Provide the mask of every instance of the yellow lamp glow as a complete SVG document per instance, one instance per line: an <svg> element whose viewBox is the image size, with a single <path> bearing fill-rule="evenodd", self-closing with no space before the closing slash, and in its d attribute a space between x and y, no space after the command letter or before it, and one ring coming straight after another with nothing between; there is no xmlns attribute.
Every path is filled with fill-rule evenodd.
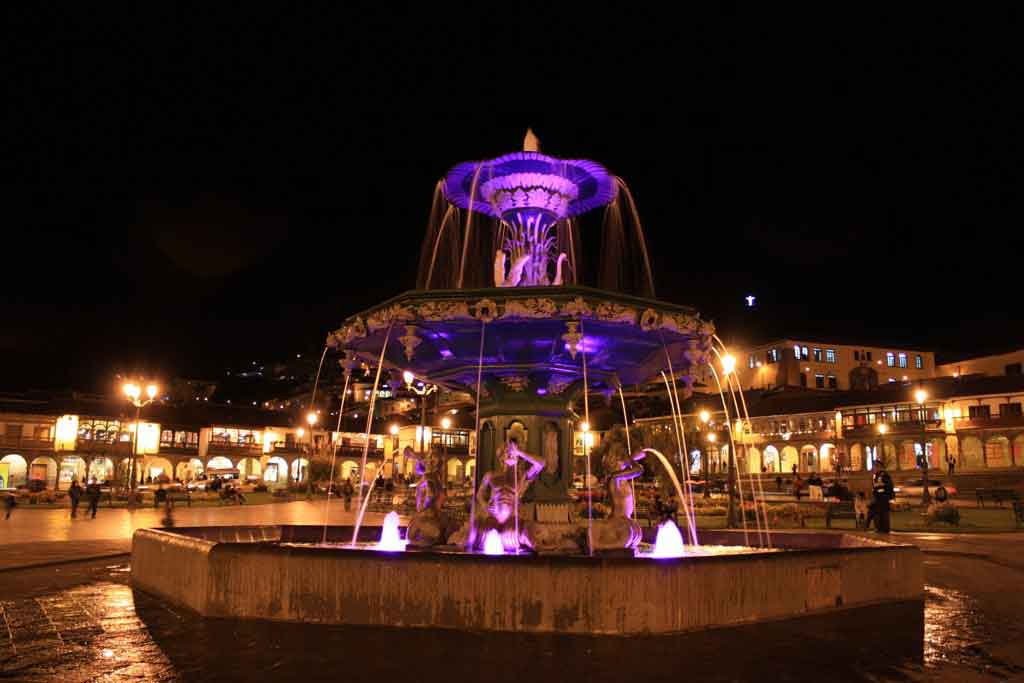
<svg viewBox="0 0 1024 683"><path fill-rule="evenodd" d="M146 389L147 394L150 399L154 399L159 391L157 384L149 384Z"/></svg>
<svg viewBox="0 0 1024 683"><path fill-rule="evenodd" d="M411 384L415 378L413 374L409 371L403 371L403 379L406 384Z"/></svg>
<svg viewBox="0 0 1024 683"><path fill-rule="evenodd" d="M888 431L888 426L884 423L880 423L878 426L877 430L879 434L886 434Z"/></svg>
<svg viewBox="0 0 1024 683"><path fill-rule="evenodd" d="M707 424L710 419L710 413L706 410L700 410L699 417L702 423Z"/></svg>
<svg viewBox="0 0 1024 683"><path fill-rule="evenodd" d="M312 426L317 422L318 418L317 413L311 412L307 413L306 418L307 423Z"/></svg>
<svg viewBox="0 0 1024 683"><path fill-rule="evenodd" d="M927 400L928 396L927 392L922 389L918 389L914 394L916 402L923 404Z"/></svg>
<svg viewBox="0 0 1024 683"><path fill-rule="evenodd" d="M132 383L126 383L123 387L124 393L130 398L134 400L138 398L140 391L138 386Z"/></svg>
<svg viewBox="0 0 1024 683"><path fill-rule="evenodd" d="M303 437L305 432L304 428L298 428L297 430L297 434L299 438Z"/></svg>
<svg viewBox="0 0 1024 683"><path fill-rule="evenodd" d="M60 451L72 451L75 449L78 429L78 415L65 415L57 419L55 433L55 450Z"/></svg>
<svg viewBox="0 0 1024 683"><path fill-rule="evenodd" d="M728 375L734 371L736 362L734 357L729 354L725 354L721 359L722 367L724 375Z"/></svg>
<svg viewBox="0 0 1024 683"><path fill-rule="evenodd" d="M590 431L590 427L589 422L582 422L580 426L580 430L585 433L589 432Z"/></svg>
<svg viewBox="0 0 1024 683"><path fill-rule="evenodd" d="M709 433L707 437L707 440L712 443L716 442L718 436L714 433Z"/></svg>
<svg viewBox="0 0 1024 683"><path fill-rule="evenodd" d="M441 420L441 425L443 429L450 429L451 425L451 420L446 417Z"/></svg>
<svg viewBox="0 0 1024 683"><path fill-rule="evenodd" d="M396 424L392 424L389 429L390 434L394 436L398 435L400 430L398 425Z"/></svg>

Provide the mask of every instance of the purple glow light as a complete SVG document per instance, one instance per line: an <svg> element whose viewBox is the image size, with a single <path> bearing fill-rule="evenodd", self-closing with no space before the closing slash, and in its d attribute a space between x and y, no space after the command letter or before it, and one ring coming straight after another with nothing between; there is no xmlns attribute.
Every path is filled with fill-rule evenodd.
<svg viewBox="0 0 1024 683"><path fill-rule="evenodd" d="M597 338L591 337L584 337L577 342L576 349L579 353L581 351L588 354L592 354L599 350L604 345ZM564 344L566 352L570 350L570 345L568 342Z"/></svg>
<svg viewBox="0 0 1024 683"><path fill-rule="evenodd" d="M484 554L489 555L502 555L506 553L500 535L496 529L491 529L485 534L484 541Z"/></svg>
<svg viewBox="0 0 1024 683"><path fill-rule="evenodd" d="M399 531L399 516L397 512L393 510L387 514L384 520L380 541L374 547L375 550L388 552L402 552L406 550L407 541L400 538Z"/></svg>
<svg viewBox="0 0 1024 683"><path fill-rule="evenodd" d="M454 356L453 352L447 349L441 349L440 351L440 355L444 358L450 358Z"/></svg>
<svg viewBox="0 0 1024 683"><path fill-rule="evenodd" d="M450 171L444 180L444 193L449 202L463 208L472 210L517 224L528 218L552 222L580 214L611 202L616 197L617 187L606 168L595 162L587 160L561 160L536 152L523 151L505 155L489 160L460 163Z"/></svg>
<svg viewBox="0 0 1024 683"><path fill-rule="evenodd" d="M686 552L681 533L676 525L673 521L669 520L659 526L658 529L653 550L649 557L656 558L676 558L685 556Z"/></svg>
<svg viewBox="0 0 1024 683"><path fill-rule="evenodd" d="M542 396L547 394L548 392L546 388L541 387L536 390L537 394Z"/></svg>

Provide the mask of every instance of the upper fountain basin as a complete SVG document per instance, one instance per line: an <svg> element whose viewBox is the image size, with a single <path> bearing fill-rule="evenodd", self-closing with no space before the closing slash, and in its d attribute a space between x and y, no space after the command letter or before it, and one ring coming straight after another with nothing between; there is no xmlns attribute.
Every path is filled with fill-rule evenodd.
<svg viewBox="0 0 1024 683"><path fill-rule="evenodd" d="M509 215L521 211L543 212L558 220L574 216L609 203L615 198L616 188L613 178L603 166L590 160L561 160L540 153L523 151L505 155L490 160L466 162L457 165L447 175L444 182L444 194L448 201L460 207L498 218L508 219Z"/></svg>

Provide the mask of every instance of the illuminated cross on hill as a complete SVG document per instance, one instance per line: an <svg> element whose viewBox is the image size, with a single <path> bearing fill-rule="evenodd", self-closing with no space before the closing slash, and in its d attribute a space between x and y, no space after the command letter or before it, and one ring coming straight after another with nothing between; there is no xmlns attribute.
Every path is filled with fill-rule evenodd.
<svg viewBox="0 0 1024 683"><path fill-rule="evenodd" d="M748 307L753 307L754 305L755 300L755 296L751 295L749 295L745 297Z"/></svg>

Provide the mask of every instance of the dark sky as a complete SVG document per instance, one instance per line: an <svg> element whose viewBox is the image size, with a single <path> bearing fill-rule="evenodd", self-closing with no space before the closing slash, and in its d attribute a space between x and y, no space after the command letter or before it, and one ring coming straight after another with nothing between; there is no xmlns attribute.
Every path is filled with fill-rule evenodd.
<svg viewBox="0 0 1024 683"><path fill-rule="evenodd" d="M326 333L349 314L411 287L435 183L455 162L518 150L526 127L533 126L548 154L596 159L630 183L648 236L660 299L697 305L729 339L786 334L919 345L956 353L1024 345L1022 294L1024 124L1018 96L1022 74L1017 16L752 16L733 10L671 23L660 13L596 17L554 16L547 5L523 3L479 16L451 16L434 7L418 15L381 7L327 15L261 10L258 16L166 9L166 13L115 17L27 14L14 17L9 169L0 296L0 390L40 387L104 388L116 371L208 377L252 359L318 350ZM759 308L744 311L742 296L756 294Z"/></svg>

